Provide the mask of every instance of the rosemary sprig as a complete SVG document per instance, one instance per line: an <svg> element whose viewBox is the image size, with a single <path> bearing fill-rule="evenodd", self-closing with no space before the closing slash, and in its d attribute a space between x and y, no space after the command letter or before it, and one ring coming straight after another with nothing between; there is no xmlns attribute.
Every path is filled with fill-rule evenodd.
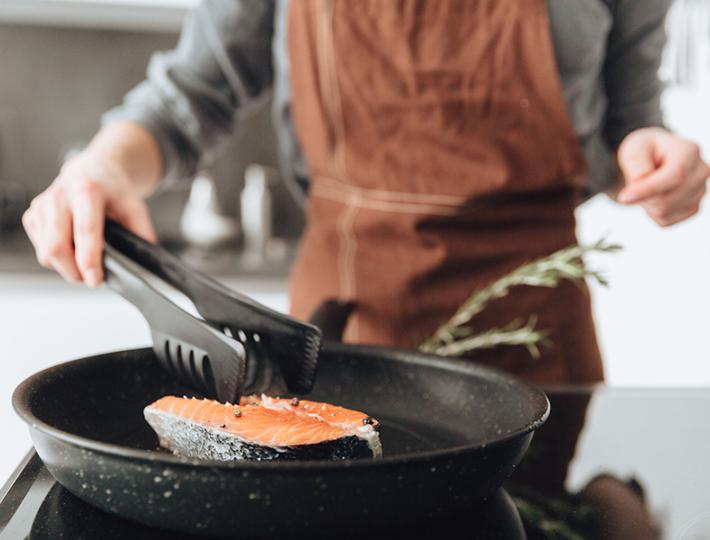
<svg viewBox="0 0 710 540"><path fill-rule="evenodd" d="M473 350L491 348L503 345L524 345L535 359L540 356L539 345L545 343L547 332L536 329L537 317L533 314L523 326L519 319L502 328L494 328L474 335L471 330L467 329L469 336L461 332L457 332L461 337L432 351L443 356L458 356Z"/></svg>
<svg viewBox="0 0 710 540"><path fill-rule="evenodd" d="M539 356L538 345L544 341L547 332L535 330L535 320L532 316L523 327L516 321L503 328L496 328L476 334L469 325L472 319L484 309L491 301L508 295L513 287L521 285L552 288L557 287L562 280L581 281L586 277L592 278L605 286L609 284L601 272L585 269L583 258L589 252L613 253L623 249L617 244L607 243L604 238L591 245L573 245L558 251L548 256L527 263L499 279L490 285L472 294L448 321L439 328L434 334L420 345L420 350L446 356L454 356L476 349L507 345L521 344L526 346L533 357Z"/></svg>

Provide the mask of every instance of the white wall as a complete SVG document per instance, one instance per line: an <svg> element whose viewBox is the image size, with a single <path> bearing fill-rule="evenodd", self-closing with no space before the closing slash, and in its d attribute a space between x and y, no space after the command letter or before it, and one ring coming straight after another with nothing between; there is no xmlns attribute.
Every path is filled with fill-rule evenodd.
<svg viewBox="0 0 710 540"><path fill-rule="evenodd" d="M693 386L710 385L710 280L710 203L706 202L698 216L682 224L665 229L658 228L641 209L623 207L600 195L578 209L579 241L589 243L604 235L626 247L621 254L589 257L588 262L591 266L605 270L611 282L610 289L593 286L595 316L609 384L618 385L666 385ZM702 84L695 88L669 88L663 97L667 124L675 131L700 143L706 160L710 159L710 87ZM710 75L710 66L705 67Z"/></svg>

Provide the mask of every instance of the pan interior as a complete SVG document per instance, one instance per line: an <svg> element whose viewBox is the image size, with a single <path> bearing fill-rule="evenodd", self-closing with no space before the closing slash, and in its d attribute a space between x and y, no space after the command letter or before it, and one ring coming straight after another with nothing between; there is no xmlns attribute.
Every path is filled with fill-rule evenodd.
<svg viewBox="0 0 710 540"><path fill-rule="evenodd" d="M482 369L469 369L463 363L445 361L411 353L386 351L375 348L335 346L324 348L314 390L306 398L331 403L363 411L380 420L383 450L386 457L465 446L488 444L529 428L545 416L547 409L546 399L541 394L504 376ZM42 373L27 381L15 397L18 410L64 432L124 447L161 452L154 434L143 418L143 407L165 395L198 395L181 385L158 364L150 348L98 356L69 363Z"/></svg>

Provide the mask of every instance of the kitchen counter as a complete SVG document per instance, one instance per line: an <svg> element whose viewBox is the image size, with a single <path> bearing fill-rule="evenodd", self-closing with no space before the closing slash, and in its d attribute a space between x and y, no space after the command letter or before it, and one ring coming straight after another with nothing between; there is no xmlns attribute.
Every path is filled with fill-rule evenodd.
<svg viewBox="0 0 710 540"><path fill-rule="evenodd" d="M601 387L591 388L546 388L552 406L549 420L537 433L521 465L504 487L486 503L447 523L456 525L458 534L446 538L521 538L514 525L523 521L529 539L546 538L591 540L595 538L692 540L710 537L710 424L710 389L626 389ZM174 534L152 530L91 508L57 485L32 451L0 493L0 540L23 538L83 538L87 540L177 538Z"/></svg>

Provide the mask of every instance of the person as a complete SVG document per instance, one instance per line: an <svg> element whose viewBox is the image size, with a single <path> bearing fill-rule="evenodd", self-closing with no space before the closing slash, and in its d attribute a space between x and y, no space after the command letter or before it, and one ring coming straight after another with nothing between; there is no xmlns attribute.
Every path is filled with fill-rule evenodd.
<svg viewBox="0 0 710 540"><path fill-rule="evenodd" d="M33 200L22 220L41 264L93 288L102 281L102 225L107 214L150 241L156 240L144 199L160 185L193 175L202 161L237 127L241 116L273 94L275 119L285 175L307 198L307 223L291 278L292 314L305 318L327 299L353 303L356 307L345 328L345 341L412 347L432 333L474 291L524 262L576 243L574 209L584 198L600 192L617 193L619 203L640 205L661 227L677 223L697 213L710 172L696 145L664 129L659 106L661 87L657 75L664 39L663 22L670 0L528 0L401 0L204 0L187 18L176 50L153 57L146 80L129 93L121 106L105 115L102 128L84 151L67 162L51 185ZM474 320L478 331L504 325L521 316L536 312L552 343L537 360L522 347L504 348L478 357L535 382L591 382L604 378L587 289L567 282L557 289L521 288L487 308Z"/></svg>

